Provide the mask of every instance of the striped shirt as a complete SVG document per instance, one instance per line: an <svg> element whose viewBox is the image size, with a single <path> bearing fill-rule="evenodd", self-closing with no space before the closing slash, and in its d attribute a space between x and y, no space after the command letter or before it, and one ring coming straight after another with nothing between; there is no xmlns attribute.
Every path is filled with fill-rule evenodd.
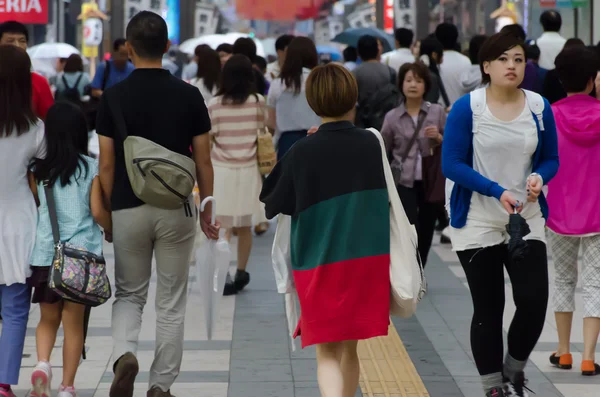
<svg viewBox="0 0 600 397"><path fill-rule="evenodd" d="M211 119L212 128L210 132L213 139L213 143L211 155L214 164L226 167L241 168L257 164L257 132L265 128L265 101L263 96L258 95L258 100L252 94L245 103L241 105L222 104L222 96L215 97L209 102L208 109Z"/></svg>

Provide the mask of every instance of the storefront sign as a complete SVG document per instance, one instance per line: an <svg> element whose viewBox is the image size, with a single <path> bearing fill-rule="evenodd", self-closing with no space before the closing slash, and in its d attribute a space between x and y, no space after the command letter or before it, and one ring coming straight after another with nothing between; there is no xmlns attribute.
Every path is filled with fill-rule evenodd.
<svg viewBox="0 0 600 397"><path fill-rule="evenodd" d="M0 0L0 21L14 20L26 24L48 24L48 0Z"/></svg>
<svg viewBox="0 0 600 397"><path fill-rule="evenodd" d="M416 31L416 0L395 0L396 7L395 12L395 25L397 29L402 27Z"/></svg>
<svg viewBox="0 0 600 397"><path fill-rule="evenodd" d="M124 24L124 28L126 29L128 23L135 15L141 11L150 11L162 16L163 12L166 8L167 4L166 3L167 0L124 0L124 9L125 13Z"/></svg>
<svg viewBox="0 0 600 397"><path fill-rule="evenodd" d="M84 51L82 52L88 53L91 51L85 47L98 47L102 43L103 33L103 21L98 18L88 18L84 20L83 28L84 46Z"/></svg>
<svg viewBox="0 0 600 397"><path fill-rule="evenodd" d="M384 0L383 7L383 25L384 31L390 34L394 34L394 0Z"/></svg>
<svg viewBox="0 0 600 397"><path fill-rule="evenodd" d="M589 0L540 0L540 6L544 8L584 8L589 6Z"/></svg>

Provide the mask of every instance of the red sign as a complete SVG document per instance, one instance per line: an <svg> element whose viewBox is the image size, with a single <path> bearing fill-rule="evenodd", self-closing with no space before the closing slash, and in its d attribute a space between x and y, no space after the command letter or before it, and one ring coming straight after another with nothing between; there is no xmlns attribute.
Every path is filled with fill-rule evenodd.
<svg viewBox="0 0 600 397"><path fill-rule="evenodd" d="M383 26L384 30L388 33L393 33L394 29L394 0L384 0L383 7Z"/></svg>
<svg viewBox="0 0 600 397"><path fill-rule="evenodd" d="M12 20L27 24L48 24L48 0L0 0L0 23L3 22Z"/></svg>
<svg viewBox="0 0 600 397"><path fill-rule="evenodd" d="M329 0L236 0L236 12L241 18L249 20L289 21L308 19L315 18L319 16L323 7Z"/></svg>
<svg viewBox="0 0 600 397"><path fill-rule="evenodd" d="M557 1L555 0L540 0L540 6L544 8L556 8L557 4Z"/></svg>

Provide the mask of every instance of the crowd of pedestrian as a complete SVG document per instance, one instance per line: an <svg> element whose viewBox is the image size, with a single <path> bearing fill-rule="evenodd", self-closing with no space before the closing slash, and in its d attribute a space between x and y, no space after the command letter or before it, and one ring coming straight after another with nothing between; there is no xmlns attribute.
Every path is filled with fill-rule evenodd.
<svg viewBox="0 0 600 397"><path fill-rule="evenodd" d="M344 63L321 63L313 40L284 34L276 41L277 59L270 64L256 55L256 43L248 37L215 48L199 45L180 79L161 66L164 54L169 52L167 25L159 14L140 12L128 23L125 39L115 40L111 59L101 64L92 79L85 72L78 54L64 60L61 73L52 84L31 70L27 29L16 21L0 24L0 163L5 172L0 178L0 297L3 320L0 344L0 397L16 397L10 387L18 382L30 303L40 304L41 316L36 333L38 363L31 375L33 397L48 397L53 393L51 355L60 323L64 327L63 372L58 397L76 397L75 379L85 337L86 305L57 292L55 267L63 244L101 259L104 240L114 244L115 264L112 319L114 374L110 397L131 397L138 370L137 345L152 272L152 257L157 261L156 352L150 371L148 397L168 397L181 367L189 264L198 228L210 239L237 237L237 272L227 278L224 295L240 294L250 282L248 266L254 236L266 232L269 217L292 216L291 265L302 312L297 331L303 346L317 345L318 383L324 397L350 397L356 392L360 370L357 353L357 341L387 334L390 310L390 202L384 171L389 165L407 219L416 231L420 261L425 267L437 228L457 253L472 295L471 348L486 397L529 397L524 368L543 330L550 293L547 250L552 254L555 270L553 301L559 344L549 363L567 371L573 367L570 343L579 252L583 253L584 349L581 374L600 375L595 353L600 327L600 212L596 211L599 181L600 105L596 83L600 68L599 49L560 35L561 15L547 10L540 19L545 34L532 41L520 25L509 25L493 36L476 35L463 55L456 26L445 22L419 41L408 28L395 31L396 49L383 55L381 39L367 34L344 50ZM516 308L504 350L505 269L510 277ZM259 161L259 137L272 135L277 163L266 171ZM217 222L212 224L210 204L201 212L192 198L193 180L201 200L214 195ZM510 231L513 218L522 222L517 238L526 248L517 256ZM91 129L99 135L99 160L90 155L87 143ZM383 149L370 128L381 132Z"/></svg>

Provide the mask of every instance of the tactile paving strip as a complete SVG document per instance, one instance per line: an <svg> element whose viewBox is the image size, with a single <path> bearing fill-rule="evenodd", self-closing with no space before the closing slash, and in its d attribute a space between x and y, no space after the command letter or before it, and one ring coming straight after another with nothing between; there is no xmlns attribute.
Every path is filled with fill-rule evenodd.
<svg viewBox="0 0 600 397"><path fill-rule="evenodd" d="M390 323L388 336L375 338L359 342L358 350L361 367L360 387L364 397L430 397L407 352L394 326Z"/></svg>

